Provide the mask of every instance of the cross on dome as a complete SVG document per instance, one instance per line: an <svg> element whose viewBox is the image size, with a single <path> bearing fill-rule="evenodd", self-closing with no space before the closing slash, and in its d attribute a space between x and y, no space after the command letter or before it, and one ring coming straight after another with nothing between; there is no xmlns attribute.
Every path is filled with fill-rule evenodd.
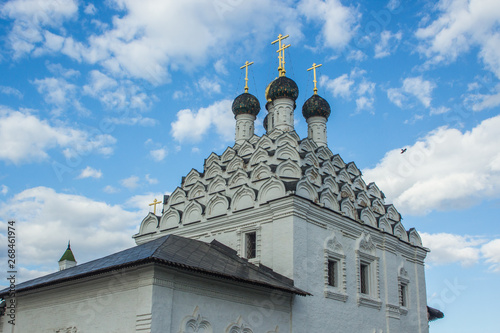
<svg viewBox="0 0 500 333"><path fill-rule="evenodd" d="M314 87L314 94L317 94L317 87L316 72L316 68L323 66L321 65L323 64L316 65L317 64L313 63L312 67L306 70L309 71L313 70L314 76L314 81L313 79Z"/></svg>
<svg viewBox="0 0 500 333"><path fill-rule="evenodd" d="M254 63L255 62L250 62L250 64L247 60L244 65L239 68L241 69L245 68L246 72L245 81L245 89L244 87L245 93L248 93L249 88L248 85L248 67Z"/></svg>

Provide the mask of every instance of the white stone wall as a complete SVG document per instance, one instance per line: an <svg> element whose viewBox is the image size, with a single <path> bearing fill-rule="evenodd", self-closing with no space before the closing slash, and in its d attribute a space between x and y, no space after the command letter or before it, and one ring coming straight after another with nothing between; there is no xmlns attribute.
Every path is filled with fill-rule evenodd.
<svg viewBox="0 0 500 333"><path fill-rule="evenodd" d="M99 277L79 280L43 289L22 293L18 297L18 307L15 327L3 322L3 332L22 333L30 332L45 333L78 333L82 332L103 333L145 332L162 333L177 333L198 331L203 332L228 332L232 328L237 328L246 333L259 332L290 332L291 295L248 284L235 283L229 280L216 278L206 275L202 277L173 269L149 265L120 273L110 273Z"/></svg>

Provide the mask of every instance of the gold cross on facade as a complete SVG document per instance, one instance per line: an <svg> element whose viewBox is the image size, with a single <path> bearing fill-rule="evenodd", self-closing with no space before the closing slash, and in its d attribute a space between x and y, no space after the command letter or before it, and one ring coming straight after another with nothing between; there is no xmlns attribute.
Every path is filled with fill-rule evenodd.
<svg viewBox="0 0 500 333"><path fill-rule="evenodd" d="M289 35L283 36L280 33L278 36L278 39L272 42L271 44L279 43L279 50L276 52L279 52L279 57L278 55L279 62L278 71L280 76L282 76L282 70L284 70L284 68L282 68L282 59L284 59L284 53L282 58L281 50L285 48L282 48L282 43L281 45L282 40L283 40L289 37ZM288 46L290 46L289 44Z"/></svg>
<svg viewBox="0 0 500 333"><path fill-rule="evenodd" d="M239 68L241 69L245 68L246 69L245 86L245 93L248 93L248 66L252 65L253 63L254 62L250 62L250 64L247 60L244 65Z"/></svg>
<svg viewBox="0 0 500 333"><path fill-rule="evenodd" d="M314 76L314 81L313 79L314 85L314 94L317 94L317 89L318 91L316 84L317 84L316 75L316 68L323 66L321 65L323 64L316 65L314 62L312 66L312 67L306 70L308 71L313 70Z"/></svg>
<svg viewBox="0 0 500 333"><path fill-rule="evenodd" d="M277 52L281 53L280 54L279 58L281 62L281 64L279 68L280 74L280 76L285 76L286 72L285 67L285 49L291 46L290 45L290 44L286 45L285 45L278 50Z"/></svg>
<svg viewBox="0 0 500 333"><path fill-rule="evenodd" d="M156 214L156 206L157 204L161 204L162 203L161 201L157 201L156 197L153 202L154 203L149 204L149 206L154 206L154 214Z"/></svg>

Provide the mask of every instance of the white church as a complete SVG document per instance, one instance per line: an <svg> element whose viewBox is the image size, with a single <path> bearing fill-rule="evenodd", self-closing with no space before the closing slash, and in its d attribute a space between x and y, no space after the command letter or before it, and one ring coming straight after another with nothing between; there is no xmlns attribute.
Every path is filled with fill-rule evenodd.
<svg viewBox="0 0 500 333"><path fill-rule="evenodd" d="M294 115L299 91L297 85L285 72L283 36L279 35L279 75L266 89L265 135L254 135L254 122L261 108L258 99L247 90L233 101L232 110L236 118L235 143L220 154L212 152L206 159L202 170L192 169L181 181L179 186L161 202L161 214L149 213L140 224L139 232L133 236L137 246L78 266L69 246L60 261L60 271L19 284L16 291L16 326L9 324L7 313L0 317L0 332L19 333L116 333L141 332L168 333L200 332L207 333L281 333L290 332L429 333L429 321L444 316L440 311L427 307L424 262L427 252L416 229L404 229L397 208L384 201L384 195L375 183L366 184L354 162L347 163L327 147L327 121L331 111L329 103L314 91L301 108L308 125L308 137L300 138L294 130ZM0 296L9 305L9 290L2 290Z"/></svg>

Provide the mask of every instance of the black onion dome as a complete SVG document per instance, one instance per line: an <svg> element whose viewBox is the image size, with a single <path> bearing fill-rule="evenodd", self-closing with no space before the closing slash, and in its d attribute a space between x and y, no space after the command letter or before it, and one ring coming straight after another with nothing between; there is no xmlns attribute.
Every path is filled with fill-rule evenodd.
<svg viewBox="0 0 500 333"><path fill-rule="evenodd" d="M298 98L298 93L299 93L297 84L291 79L285 76L281 76L272 82L268 94L268 99L273 100L280 98L288 98L294 101Z"/></svg>
<svg viewBox="0 0 500 333"><path fill-rule="evenodd" d="M250 114L256 116L259 112L261 108L259 102L257 98L251 94L247 93L244 93L236 97L232 105L232 111L235 116L242 114Z"/></svg>
<svg viewBox="0 0 500 333"><path fill-rule="evenodd" d="M302 108L302 112L303 116L307 119L314 116L318 116L325 117L327 120L332 110L331 109L329 103L323 98L316 94L315 94L307 100L304 104Z"/></svg>
<svg viewBox="0 0 500 333"><path fill-rule="evenodd" d="M267 131L268 123L268 115L266 115L263 121L263 126L266 131Z"/></svg>

